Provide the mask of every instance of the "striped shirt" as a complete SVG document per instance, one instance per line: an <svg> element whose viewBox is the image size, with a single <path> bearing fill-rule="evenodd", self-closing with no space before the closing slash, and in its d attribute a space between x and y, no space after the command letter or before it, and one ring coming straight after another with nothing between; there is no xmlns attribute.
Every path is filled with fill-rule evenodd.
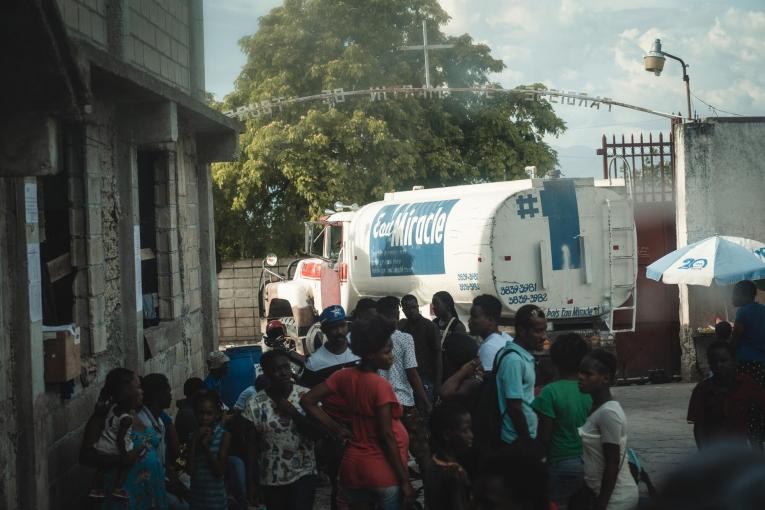
<svg viewBox="0 0 765 510"><path fill-rule="evenodd" d="M194 471L191 476L191 487L190 510L228 510L228 504L224 478L216 476L208 462L204 451L200 448L196 452L196 456L194 464ZM225 429L218 423L212 433L212 439L209 450L212 455L218 457Z"/></svg>

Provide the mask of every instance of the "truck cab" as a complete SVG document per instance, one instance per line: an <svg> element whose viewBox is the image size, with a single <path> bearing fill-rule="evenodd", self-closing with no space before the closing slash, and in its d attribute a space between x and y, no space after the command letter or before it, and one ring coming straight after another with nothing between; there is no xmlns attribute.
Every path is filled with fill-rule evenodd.
<svg viewBox="0 0 765 510"><path fill-rule="evenodd" d="M355 215L354 211L334 212L318 221L305 222L304 252L307 256L291 263L285 276L264 268L264 275L269 281L260 284L260 305L262 322L277 318L293 317L286 321L298 336L303 336L314 322L319 312L328 306L338 304L348 308L348 262L346 258L346 244L347 226Z"/></svg>

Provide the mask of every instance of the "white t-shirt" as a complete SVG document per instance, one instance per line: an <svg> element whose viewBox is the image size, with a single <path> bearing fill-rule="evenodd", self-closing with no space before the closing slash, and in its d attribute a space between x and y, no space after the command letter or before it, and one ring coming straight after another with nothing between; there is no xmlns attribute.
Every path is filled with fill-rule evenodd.
<svg viewBox="0 0 765 510"><path fill-rule="evenodd" d="M389 370L381 370L377 373L389 381L399 401L402 406L411 407L415 405L414 392L407 378L406 369L417 368L417 362L413 337L396 329L391 336L393 347L393 353L394 359L393 364Z"/></svg>
<svg viewBox="0 0 765 510"><path fill-rule="evenodd" d="M627 422L625 414L620 404L616 401L611 400L602 405L590 415L585 423L578 430L582 440L585 477L585 482L595 493L599 495L605 464L602 443L618 444L620 448L619 459L620 467L615 486L607 507L608 510L631 510L637 507L639 495L637 486L630 472L628 462L625 455L627 444Z"/></svg>
<svg viewBox="0 0 765 510"><path fill-rule="evenodd" d="M245 404L249 398L257 393L257 391L254 386L249 386L241 392L232 408L241 411L245 409Z"/></svg>
<svg viewBox="0 0 765 510"><path fill-rule="evenodd" d="M478 355L484 371L489 373L493 368L493 364L496 354L503 348L504 348L507 342L512 342L513 338L509 335L503 332L494 332L485 339L484 341L479 347Z"/></svg>
<svg viewBox="0 0 765 510"><path fill-rule="evenodd" d="M112 406L109 410L105 420L104 427L98 440L93 446L98 452L109 455L118 455L121 453L117 443L120 424L123 418L128 418L132 420L132 415L125 413L118 416L115 412L116 406ZM127 430L124 439L124 447L126 452L132 451L134 444L131 436L132 430L132 424Z"/></svg>
<svg viewBox="0 0 765 510"><path fill-rule="evenodd" d="M299 431L295 420L282 416L276 412L274 403L265 391L260 391L246 401L243 412L243 417L253 423L260 437L261 446L258 450L258 470L261 484L269 486L282 486L290 484L304 476L316 474L315 442ZM303 415L300 398L307 393L308 389L294 384L292 391L287 400Z"/></svg>
<svg viewBox="0 0 765 510"><path fill-rule="evenodd" d="M329 367L351 363L358 361L360 358L352 353L349 346L342 354L335 354L329 351L326 347L326 345L322 345L319 349L308 358L305 364L305 368L313 372L317 372Z"/></svg>

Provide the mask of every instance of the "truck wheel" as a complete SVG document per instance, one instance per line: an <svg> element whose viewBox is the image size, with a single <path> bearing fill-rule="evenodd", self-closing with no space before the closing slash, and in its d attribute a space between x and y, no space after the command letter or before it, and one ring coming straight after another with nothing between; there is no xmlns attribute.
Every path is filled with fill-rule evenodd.
<svg viewBox="0 0 765 510"><path fill-rule="evenodd" d="M304 355L308 356L314 353L323 345L326 340L325 336L321 330L321 326L319 322L315 322L309 329L305 337L304 347L306 351Z"/></svg>

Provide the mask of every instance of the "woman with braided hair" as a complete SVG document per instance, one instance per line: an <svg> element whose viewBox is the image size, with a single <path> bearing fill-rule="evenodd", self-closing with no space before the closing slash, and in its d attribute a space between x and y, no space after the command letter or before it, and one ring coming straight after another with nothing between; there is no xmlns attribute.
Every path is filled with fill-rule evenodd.
<svg viewBox="0 0 765 510"><path fill-rule="evenodd" d="M102 494L110 494L114 491L117 474L122 468L127 471L123 485L127 498L127 502L111 497L104 498L101 508L107 510L114 508L126 508L130 510L167 509L167 504L163 466L158 456L159 434L153 427L148 427L140 420L133 420L130 434L134 446L131 451L118 455L101 453L94 447L101 436L109 410L114 405L118 388L131 385L142 401L141 381L135 372L119 367L114 369L108 373L92 415L86 424L79 456L80 464L104 471Z"/></svg>

